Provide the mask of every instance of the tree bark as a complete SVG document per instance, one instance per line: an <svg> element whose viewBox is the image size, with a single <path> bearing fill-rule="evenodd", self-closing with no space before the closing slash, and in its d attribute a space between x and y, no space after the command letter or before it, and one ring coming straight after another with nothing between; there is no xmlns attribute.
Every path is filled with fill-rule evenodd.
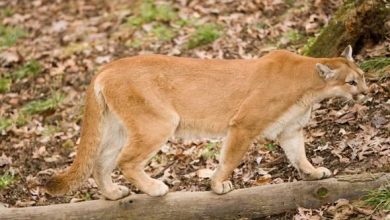
<svg viewBox="0 0 390 220"><path fill-rule="evenodd" d="M384 27L386 22L390 20L390 0L347 0L342 7L340 7L328 24L312 42L308 42L307 49L304 51L305 55L316 57L330 57L339 56L343 50L347 45L358 46L364 42L364 39L374 39L377 41L385 38L387 30Z"/></svg>
<svg viewBox="0 0 390 220"><path fill-rule="evenodd" d="M340 176L329 179L314 181L302 181L262 186L236 190L225 195L217 195L211 192L177 192L169 193L163 197L152 197L142 194L133 195L118 201L111 201L99 200L68 204L62 204L39 207L17 208L8 208L0 209L0 219L4 220L17 219L48 219L52 220L59 219L178 219L236 219L245 217L256 218L272 215L295 209L298 207L317 208L324 204L333 202L340 198L353 199L361 197L369 190L375 189L384 184L388 184L390 180L390 174L360 174L362 175Z"/></svg>

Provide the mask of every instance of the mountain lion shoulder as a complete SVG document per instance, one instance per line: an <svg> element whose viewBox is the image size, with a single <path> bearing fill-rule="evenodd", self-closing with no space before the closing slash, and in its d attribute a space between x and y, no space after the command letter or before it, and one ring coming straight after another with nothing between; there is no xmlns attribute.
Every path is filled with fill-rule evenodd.
<svg viewBox="0 0 390 220"><path fill-rule="evenodd" d="M351 99L367 90L363 73L352 60L352 49L349 45L339 58L313 58L297 55L291 52L280 50L274 51L258 59L244 60L207 60L156 55L137 56L121 59L103 66L100 72L92 81L87 91L86 104L80 142L74 162L66 171L55 176L47 182L46 188L50 194L59 195L76 188L92 174L100 190L105 197L112 200L120 199L130 194L128 188L112 183L111 173L116 166L120 168L126 178L142 191L152 196L162 196L168 192L168 186L161 181L152 178L144 172L144 167L166 141L173 136L225 136L219 165L211 179L211 189L218 194L224 194L234 189L228 177L236 167L255 138L259 136L279 142L292 165L296 168L304 179L318 179L330 177L331 173L327 168L321 167L316 168L309 162L305 154L303 128L310 119L312 105L326 98L339 97Z"/></svg>

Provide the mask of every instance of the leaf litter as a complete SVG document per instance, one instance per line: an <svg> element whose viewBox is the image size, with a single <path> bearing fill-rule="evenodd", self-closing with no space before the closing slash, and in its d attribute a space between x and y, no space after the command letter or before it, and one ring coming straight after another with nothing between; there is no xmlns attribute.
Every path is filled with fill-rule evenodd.
<svg viewBox="0 0 390 220"><path fill-rule="evenodd" d="M0 205L7 207L21 207L73 202L100 198L95 182L91 177L79 190L61 197L52 197L44 194L41 183L50 175L69 166L74 158L79 138L84 92L90 80L100 65L121 57L152 53L203 58L247 59L259 57L276 48L283 48L300 53L304 52L305 45L329 20L342 1L338 0L326 1L279 1L257 0L235 1L229 0L131 1L118 0L108 1L58 1L54 4L45 0L23 1L8 0L5 5L0 5L1 28L0 69L0 178L6 180L0 190ZM353 174L367 172L390 172L390 166L390 98L389 68L380 66L389 61L381 57L389 56L389 39L379 44L365 47L356 55L363 68L380 67L380 77L369 77L370 94L363 104L346 103L337 99L326 100L315 106L311 121L305 131L308 158L317 166L326 166L336 174ZM210 178L218 163L221 140L205 140L188 141L172 138L144 169L154 177L162 180L170 186L170 191L201 191L210 190ZM277 143L264 143L256 141L231 176L235 188L240 188L300 180L298 173L291 167ZM292 219L315 219L332 218L345 219L356 217L379 219L385 216L386 212L344 200L317 209L301 209L268 218ZM140 191L127 182L119 171L115 170L112 175L115 182L129 186L133 194ZM141 14L137 11L142 7Z"/></svg>

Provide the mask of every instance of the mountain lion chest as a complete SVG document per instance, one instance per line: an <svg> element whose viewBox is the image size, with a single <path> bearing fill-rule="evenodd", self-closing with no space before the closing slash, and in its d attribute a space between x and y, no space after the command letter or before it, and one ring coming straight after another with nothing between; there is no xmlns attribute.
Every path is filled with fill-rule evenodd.
<svg viewBox="0 0 390 220"><path fill-rule="evenodd" d="M284 132L292 131L300 129L304 127L309 121L311 116L312 108L311 106L306 108L296 104L292 106L272 123L262 132L261 136L269 140L276 140L281 133Z"/></svg>

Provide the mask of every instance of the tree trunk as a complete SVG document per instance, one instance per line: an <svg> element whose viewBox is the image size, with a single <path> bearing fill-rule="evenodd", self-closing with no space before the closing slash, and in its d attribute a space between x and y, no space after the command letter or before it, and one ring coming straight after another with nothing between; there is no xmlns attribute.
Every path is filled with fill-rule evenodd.
<svg viewBox="0 0 390 220"><path fill-rule="evenodd" d="M369 190L377 188L383 184L387 184L390 180L390 174L361 174L363 175L341 176L329 179L314 181L301 181L289 183L261 186L243 189L239 189L225 195L217 195L211 192L177 192L169 193L163 197L150 197L143 194L133 195L118 201L111 201L99 200L68 204L52 205L43 207L9 208L0 209L0 219L4 220L15 219L85 219L204 219L236 219L245 217L256 218L276 214L295 209L298 207L317 208L327 203L333 202L340 198L353 199L361 197Z"/></svg>
<svg viewBox="0 0 390 220"><path fill-rule="evenodd" d="M308 43L308 48L305 52L305 55L316 57L328 57L339 56L342 51L347 45L356 46L366 39L382 40L386 34L385 23L390 20L390 0L347 0L344 4L335 14L328 24L313 41Z"/></svg>

